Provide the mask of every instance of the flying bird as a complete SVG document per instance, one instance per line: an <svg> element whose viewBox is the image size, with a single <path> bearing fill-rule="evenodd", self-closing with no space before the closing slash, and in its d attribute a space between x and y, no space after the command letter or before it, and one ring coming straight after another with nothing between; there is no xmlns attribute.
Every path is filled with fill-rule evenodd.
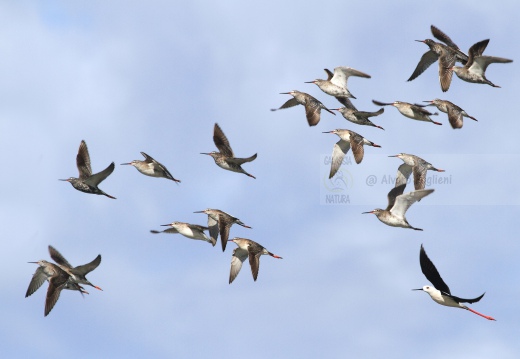
<svg viewBox="0 0 520 359"><path fill-rule="evenodd" d="M248 176L256 179L256 177L248 173L242 169L241 165L247 162L251 162L257 158L257 154L247 158L238 158L234 157L233 151L227 138L220 127L216 122L214 128L213 140L216 146L220 152L213 151L209 153L201 153L212 157L217 165L223 169L235 172L242 173Z"/></svg>
<svg viewBox="0 0 520 359"><path fill-rule="evenodd" d="M367 78L371 78L371 76L367 74L350 67L342 66L334 68L334 73L327 69L324 69L328 76L327 80L319 79L305 83L314 83L325 93L335 97L338 101L346 106L345 99L350 98L356 98L350 92L347 87L347 82L349 77L352 76Z"/></svg>
<svg viewBox="0 0 520 359"><path fill-rule="evenodd" d="M360 164L364 156L364 145L367 145L375 147L382 147L354 132L346 129L335 129L335 130L324 132L322 133L330 133L335 134L340 137L340 140L334 145L332 155L331 170L329 176L330 179L336 174L342 163L345 155L351 147L356 164Z"/></svg>
<svg viewBox="0 0 520 359"><path fill-rule="evenodd" d="M129 163L123 163L120 165L129 165L133 166L141 173L148 176L155 177L161 177L172 180L177 183L182 182L179 180L174 178L170 173L165 166L160 163L150 156L143 152L141 152L145 159L144 161L138 160L134 160Z"/></svg>
<svg viewBox="0 0 520 359"><path fill-rule="evenodd" d="M229 284L231 284L240 271L243 263L248 257L254 281L256 281L258 275L261 255L269 255L275 258L281 259L283 258L270 252L261 245L256 242L249 239L235 237L234 239L228 240L234 242L238 247L234 249L231 262L231 267L230 271Z"/></svg>
<svg viewBox="0 0 520 359"><path fill-rule="evenodd" d="M468 56L462 52L460 50L456 44L445 34L435 26L431 25L431 32L435 37L446 44L438 43L431 39L421 40L415 40L424 43L430 48L421 58L415 70L407 81L412 81L420 75L431 65L439 59L439 79L442 91L445 92L449 89L451 82L453 72L452 67L455 65L456 61L462 62L464 65L468 60Z"/></svg>
<svg viewBox="0 0 520 359"><path fill-rule="evenodd" d="M476 43L470 47L468 60L464 67L453 66L452 68L456 75L462 80L467 82L483 84L487 84L493 87L501 87L494 84L485 77L485 72L490 63L510 63L514 60L509 59L482 55L488 44L489 38Z"/></svg>
<svg viewBox="0 0 520 359"><path fill-rule="evenodd" d="M369 120L369 116L370 117L378 116L384 112L384 107L375 112L370 112L358 111L356 108L348 98L344 98L343 105L344 103L344 107L339 108L335 109L330 109L334 111L339 111L345 119L356 124L376 127L384 130L384 128L380 126L376 125Z"/></svg>
<svg viewBox="0 0 520 359"><path fill-rule="evenodd" d="M409 228L422 231L422 229L411 226L405 217L406 212L412 204L420 200L433 192L433 189L425 189L413 191L406 194L402 194L406 184L401 184L390 191L387 196L388 198L388 205L385 210L378 208L368 212L363 212L363 214L375 214L380 221L390 226L396 227Z"/></svg>
<svg viewBox="0 0 520 359"><path fill-rule="evenodd" d="M305 108L306 116L309 126L315 126L320 122L321 108L329 112L334 115L337 115L322 104L322 103L312 96L306 93L294 90L292 91L280 94L289 94L294 97L284 103L280 108L276 109L271 109L271 111L275 111L292 107L298 105L303 105Z"/></svg>
<svg viewBox="0 0 520 359"><path fill-rule="evenodd" d="M485 293L476 298L468 299L460 298L452 295L448 286L443 280L432 262L427 255L422 245L421 244L420 255L420 263L421 269L426 278L433 284L433 287L426 285L419 289L412 289L415 290L421 290L429 294L432 299L437 303L446 306L455 307L465 309L489 320L496 320L490 316L485 315L474 310L460 303L474 303L481 300Z"/></svg>
<svg viewBox="0 0 520 359"><path fill-rule="evenodd" d="M423 108L425 106L415 104L407 103L408 102L395 101L391 103L384 103L376 100L372 100L373 103L378 106L386 106L388 105L396 107L400 113L406 117L416 120L420 121L431 122L437 125L442 125L442 123L436 122L429 117L433 115L438 115L438 113L431 113Z"/></svg>
<svg viewBox="0 0 520 359"><path fill-rule="evenodd" d="M208 215L208 226L211 239L216 242L220 233L221 238L222 250L225 251L226 245L228 241L230 229L233 224L237 224L243 227L251 229L252 227L246 225L236 217L232 216L225 212L217 209L208 209L201 211L197 211L193 213L204 213Z"/></svg>
<svg viewBox="0 0 520 359"><path fill-rule="evenodd" d="M106 169L98 173L92 174L90 158L87 146L84 140L82 140L76 158L76 162L79 173L79 178L71 177L67 179L63 179L60 181L67 181L77 190L87 193L100 195L104 195L110 198L117 199L98 188L98 185L110 175L114 170L115 165L113 161Z"/></svg>
<svg viewBox="0 0 520 359"><path fill-rule="evenodd" d="M463 127L463 117L467 117L477 122L477 119L467 114L463 109L449 101L445 100L437 99L429 101L423 101L431 104L425 106L436 106L440 111L448 114L448 119L453 129L459 129Z"/></svg>
<svg viewBox="0 0 520 359"><path fill-rule="evenodd" d="M69 279L69 274L56 265L45 260L41 260L36 262L28 262L30 263L34 263L39 265L32 278L26 293L25 298L31 295L48 279L49 284L46 296L44 316L48 315L58 300L62 289L64 288Z"/></svg>
<svg viewBox="0 0 520 359"><path fill-rule="evenodd" d="M208 227L182 222L175 221L171 223L163 225L161 226L167 226L172 227L162 231L151 230L150 232L155 234L162 233L174 234L178 233L188 238L198 240L202 240L211 243L214 247L216 243L216 239L208 238L204 232L204 231L208 230Z"/></svg>
<svg viewBox="0 0 520 359"><path fill-rule="evenodd" d="M69 281L78 284L83 284L91 286L99 290L103 290L101 288L91 283L86 277L86 275L98 267L101 261L101 255L98 255L95 259L88 263L80 266L74 267L62 256L60 252L50 245L48 247L49 253L52 259L56 262L58 266L68 274L69 274Z"/></svg>
<svg viewBox="0 0 520 359"><path fill-rule="evenodd" d="M419 190L425 188L427 170L431 170L439 172L445 172L445 170L439 169L435 167L430 163L419 157L411 154L400 153L389 157L396 157L401 159L404 163L398 167L398 177L401 175L407 180L413 171L414 185L415 190ZM396 182L396 186L398 185Z"/></svg>

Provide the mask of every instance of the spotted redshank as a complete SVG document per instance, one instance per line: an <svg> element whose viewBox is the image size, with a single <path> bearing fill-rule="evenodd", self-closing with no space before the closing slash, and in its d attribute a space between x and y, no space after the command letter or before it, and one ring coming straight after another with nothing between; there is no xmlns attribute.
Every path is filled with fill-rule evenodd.
<svg viewBox="0 0 520 359"><path fill-rule="evenodd" d="M335 130L324 132L322 133L329 133L336 134L340 139L333 147L331 168L329 178L332 178L337 172L343 161L344 157L351 147L355 161L358 165L362 161L364 154L364 145L375 147L381 147L353 131L345 129L335 129Z"/></svg>
<svg viewBox="0 0 520 359"><path fill-rule="evenodd" d="M208 230L208 228L203 226L181 222L175 221L171 223L163 225L161 226L167 226L172 227L162 231L151 230L150 232L155 234L160 233L165 233L174 234L178 233L188 238L198 240L202 240L211 243L214 247L216 243L216 239L209 238L205 235L204 231Z"/></svg>
<svg viewBox="0 0 520 359"><path fill-rule="evenodd" d="M256 179L256 177L250 174L243 170L241 166L243 163L250 162L256 159L257 154L247 158L237 158L235 157L228 140L219 125L215 122L214 129L213 140L216 146L220 152L213 151L209 153L201 153L212 157L217 165L223 169L235 172L242 173L248 176Z"/></svg>
<svg viewBox="0 0 520 359"><path fill-rule="evenodd" d="M396 227L409 228L422 231L422 229L411 226L405 218L405 213L411 205L433 192L433 189L426 189L413 191L406 194L400 194L403 192L405 185L401 185L393 188L388 194L388 205L386 209L375 209L369 212L363 212L363 214L372 213L370 214L375 214L380 221L390 226Z"/></svg>
<svg viewBox="0 0 520 359"><path fill-rule="evenodd" d="M433 301L441 305L465 309L489 320L496 320L490 316L485 315L474 310L460 303L474 303L481 300L485 293L476 298L468 299L460 298L452 295L449 288L442 278L434 265L427 255L422 245L421 244L420 255L420 263L421 269L426 278L433 284L433 287L426 285L419 289L412 289L415 290L421 290L429 294Z"/></svg>
<svg viewBox="0 0 520 359"><path fill-rule="evenodd" d="M398 172L403 174L407 180L410 174L413 173L414 179L414 186L415 190L419 190L425 188L427 170L431 170L439 172L445 172L445 170L440 169L436 168L430 163L419 157L411 154L400 153L389 157L396 157L401 159L404 163L399 167Z"/></svg>
<svg viewBox="0 0 520 359"><path fill-rule="evenodd" d="M419 105L415 104L407 103L408 102L395 101L391 103L384 103L376 100L372 100L373 103L378 106L386 106L388 105L396 107L400 113L406 117L416 120L420 121L431 122L437 125L442 125L442 123L436 122L429 117L433 115L438 115L438 113L431 113Z"/></svg>
<svg viewBox="0 0 520 359"><path fill-rule="evenodd" d="M430 101L423 101L431 104L426 106L436 106L438 110L448 114L448 118L451 126L455 129L459 129L463 127L463 117L467 117L477 122L477 119L467 114L463 109L449 101L439 99L435 99Z"/></svg>
<svg viewBox="0 0 520 359"><path fill-rule="evenodd" d="M461 51L458 47L449 37L433 25L431 27L432 34L438 39L445 43L446 45L434 41L430 39L416 41L424 43L431 49L423 54L416 68L413 73L407 81L412 81L425 71L428 67L436 61L439 60L439 79L442 91L447 91L450 86L453 72L451 68L455 65L456 61L459 61L465 64L469 57Z"/></svg>
<svg viewBox="0 0 520 359"><path fill-rule="evenodd" d="M324 69L328 76L327 80L319 79L313 81L309 81L305 83L313 83L317 85L323 92L334 97L344 105L344 98L355 98L350 92L347 87L347 82L349 77L352 76L367 78L371 78L371 76L367 74L352 68L344 66L334 68L334 73L327 69Z"/></svg>
<svg viewBox="0 0 520 359"><path fill-rule="evenodd" d="M249 239L236 237L228 241L236 243L238 247L234 249L231 262L231 267L230 271L229 284L231 284L240 271L243 263L248 256L254 281L256 281L259 271L260 255L269 255L275 258L281 259L283 258L270 252L261 245L256 242Z"/></svg>
<svg viewBox="0 0 520 359"><path fill-rule="evenodd" d="M49 253L51 257L57 264L60 268L69 274L69 282L73 282L79 284L83 284L91 286L99 290L103 290L97 286L92 284L86 277L86 275L98 267L101 261L101 255L99 255L92 261L86 264L74 267L53 247L50 244L48 247Z"/></svg>
<svg viewBox="0 0 520 359"><path fill-rule="evenodd" d="M488 44L489 39L487 39L476 43L469 48L469 58L464 67L459 67L455 66L452 68L456 75L462 80L467 82L483 84L487 84L493 87L501 87L494 84L485 77L485 72L489 64L494 63L511 63L513 60L505 58L486 56L482 55Z"/></svg>
<svg viewBox="0 0 520 359"><path fill-rule="evenodd" d="M43 260L28 263L35 263L39 265L32 278L26 293L25 298L31 295L48 279L49 284L46 296L44 316L47 316L53 308L59 298L61 291L65 286L69 278L69 274L56 265Z"/></svg>
<svg viewBox="0 0 520 359"><path fill-rule="evenodd" d="M305 107L306 116L309 126L314 126L318 124L320 120L321 108L329 112L334 115L337 115L322 104L322 103L312 96L306 93L294 90L292 91L280 94L289 94L294 97L287 101L279 108L270 110L273 111L292 107L300 104Z"/></svg>
<svg viewBox="0 0 520 359"><path fill-rule="evenodd" d="M90 158L87 146L84 140L82 139L76 159L77 166L79 173L79 178L70 177L70 178L60 180L69 182L75 189L83 192L100 195L104 195L110 198L117 199L98 188L99 183L106 179L113 171L115 166L113 161L105 170L95 174L92 173Z"/></svg>
<svg viewBox="0 0 520 359"><path fill-rule="evenodd" d="M161 177L169 179L177 183L181 181L173 177L164 165L163 165L150 156L143 152L141 152L145 159L144 161L138 160L134 160L129 163L123 163L120 165L131 165L135 167L139 172L145 175L153 177Z"/></svg>
<svg viewBox="0 0 520 359"><path fill-rule="evenodd" d="M343 104L346 106L336 109L330 109L332 110L339 111L345 119L356 124L376 127L385 130L380 126L376 125L369 120L369 116L370 117L378 116L384 112L384 107L375 112L368 112L358 111L352 103L348 98L344 98Z"/></svg>
<svg viewBox="0 0 520 359"><path fill-rule="evenodd" d="M215 241L215 243L220 233L221 238L222 250L225 251L226 245L228 241L229 234L231 226L235 223L243 227L252 229L252 227L245 225L242 221L235 217L230 215L223 211L216 209L208 209L201 211L197 211L193 213L204 213L208 215L208 226L211 239Z"/></svg>

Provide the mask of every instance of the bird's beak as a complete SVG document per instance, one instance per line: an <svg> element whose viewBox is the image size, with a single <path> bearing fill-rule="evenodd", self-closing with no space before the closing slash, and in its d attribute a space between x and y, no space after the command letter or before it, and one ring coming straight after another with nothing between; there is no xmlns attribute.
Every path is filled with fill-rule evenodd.
<svg viewBox="0 0 520 359"><path fill-rule="evenodd" d="M69 179L58 179L61 181L69 181Z"/></svg>
<svg viewBox="0 0 520 359"><path fill-rule="evenodd" d="M39 262L26 262L28 263L32 263L37 264Z"/></svg>
<svg viewBox="0 0 520 359"><path fill-rule="evenodd" d="M372 145L373 147L377 147L381 148L381 146L373 143Z"/></svg>
<svg viewBox="0 0 520 359"><path fill-rule="evenodd" d="M201 153L199 154L210 155L210 153L209 153Z"/></svg>
<svg viewBox="0 0 520 359"><path fill-rule="evenodd" d="M425 43L425 40L416 40L414 41Z"/></svg>
<svg viewBox="0 0 520 359"><path fill-rule="evenodd" d="M164 225L160 225L163 226L170 226L170 224L166 224Z"/></svg>
<svg viewBox="0 0 520 359"><path fill-rule="evenodd" d="M203 211L194 211L196 212L192 212L195 213L206 213Z"/></svg>
<svg viewBox="0 0 520 359"><path fill-rule="evenodd" d="M290 92L286 92L284 93L279 93L282 94L290 94Z"/></svg>
<svg viewBox="0 0 520 359"><path fill-rule="evenodd" d="M414 291L423 291L423 289L421 288L417 289L411 289Z"/></svg>
<svg viewBox="0 0 520 359"><path fill-rule="evenodd" d="M123 163L120 165L131 165L131 163Z"/></svg>
<svg viewBox="0 0 520 359"><path fill-rule="evenodd" d="M314 83L316 81L306 81L308 82L303 82L306 83Z"/></svg>
<svg viewBox="0 0 520 359"><path fill-rule="evenodd" d="M373 211L368 211L370 212L362 212L362 214L373 214Z"/></svg>
<svg viewBox="0 0 520 359"><path fill-rule="evenodd" d="M324 133L333 133L333 131L327 131L325 132L321 132Z"/></svg>
<svg viewBox="0 0 520 359"><path fill-rule="evenodd" d="M390 157L398 157L398 155L390 155L392 156L387 156Z"/></svg>

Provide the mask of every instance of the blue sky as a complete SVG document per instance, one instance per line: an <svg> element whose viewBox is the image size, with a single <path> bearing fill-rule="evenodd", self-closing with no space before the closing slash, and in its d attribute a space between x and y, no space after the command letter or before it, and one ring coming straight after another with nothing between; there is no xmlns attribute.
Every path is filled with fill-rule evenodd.
<svg viewBox="0 0 520 359"><path fill-rule="evenodd" d="M5 357L175 357L324 358L424 357L517 358L519 312L517 219L520 194L517 186L520 124L515 117L519 78L517 68L519 35L517 2L486 3L434 1L426 5L414 2L356 1L222 3L157 1L134 3L123 1L13 1L0 3L0 148L4 154L0 232L4 241L0 283L3 288L0 333ZM317 127L308 127L302 106L271 113L290 97L279 93L297 89L315 96L331 109L340 104L308 81L326 76L322 69L348 65L371 75L371 79L351 78L348 84L358 110L377 111L371 100L419 102L439 98L453 101L479 120L466 119L462 130L452 130L444 113L435 118L442 126L409 120L390 107L374 121L386 130L356 125L325 112ZM490 65L486 76L501 88L466 83L455 77L447 94L440 91L436 63L413 82L406 82L427 46L414 41L429 38L432 23L449 35L464 52L475 42L491 38L485 54L515 59L514 63ZM226 250L176 235L153 235L148 232L174 220L205 225L206 215L192 213L209 207L223 209L254 228L232 227L230 234L255 240L284 260L263 256L257 283L252 280L248 262L232 285L227 284L233 243ZM443 170L450 182L430 185L437 191L411 208L406 218L425 232L389 227L363 212L386 206L386 195L392 186L382 180L395 174L401 160L387 157L401 152L417 154ZM29 298L23 297L36 266L27 262L48 258L47 245L52 244L74 265L83 264L102 254L102 264L87 277L105 291L92 290L84 299L78 293L64 292L48 318L43 316L46 285ZM363 163L343 165L341 172L349 182L338 192L348 197L348 203L326 204L323 197L331 192L325 160L338 136L321 133L337 128L352 129L383 148L366 148ZM494 323L462 310L439 306L425 293L410 291L428 284L418 265L421 242L455 296L472 297L487 293L473 308L497 319ZM81 193L59 179L77 175L75 157L82 138L88 143L94 173L115 161L117 169L99 186L118 200ZM243 167L257 179L219 169L209 157L198 154L215 150L211 132L218 121L239 158L258 153L258 158ZM182 184L146 177L122 163L141 158L140 150L161 161ZM367 185L369 175L378 179L374 185Z"/></svg>

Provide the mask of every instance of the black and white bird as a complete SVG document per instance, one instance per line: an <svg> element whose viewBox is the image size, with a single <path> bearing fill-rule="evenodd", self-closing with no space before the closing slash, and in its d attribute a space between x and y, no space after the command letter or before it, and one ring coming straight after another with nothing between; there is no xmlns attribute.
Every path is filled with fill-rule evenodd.
<svg viewBox="0 0 520 359"><path fill-rule="evenodd" d="M459 298L451 294L450 290L447 284L444 282L436 268L425 252L423 245L421 245L420 254L420 264L422 272L433 285L433 286L426 285L421 288L412 290L421 290L429 294L432 299L437 303L445 306L454 307L465 309L489 320L496 320L490 316L485 315L474 310L460 303L474 303L481 300L485 293L476 298L470 299Z"/></svg>

